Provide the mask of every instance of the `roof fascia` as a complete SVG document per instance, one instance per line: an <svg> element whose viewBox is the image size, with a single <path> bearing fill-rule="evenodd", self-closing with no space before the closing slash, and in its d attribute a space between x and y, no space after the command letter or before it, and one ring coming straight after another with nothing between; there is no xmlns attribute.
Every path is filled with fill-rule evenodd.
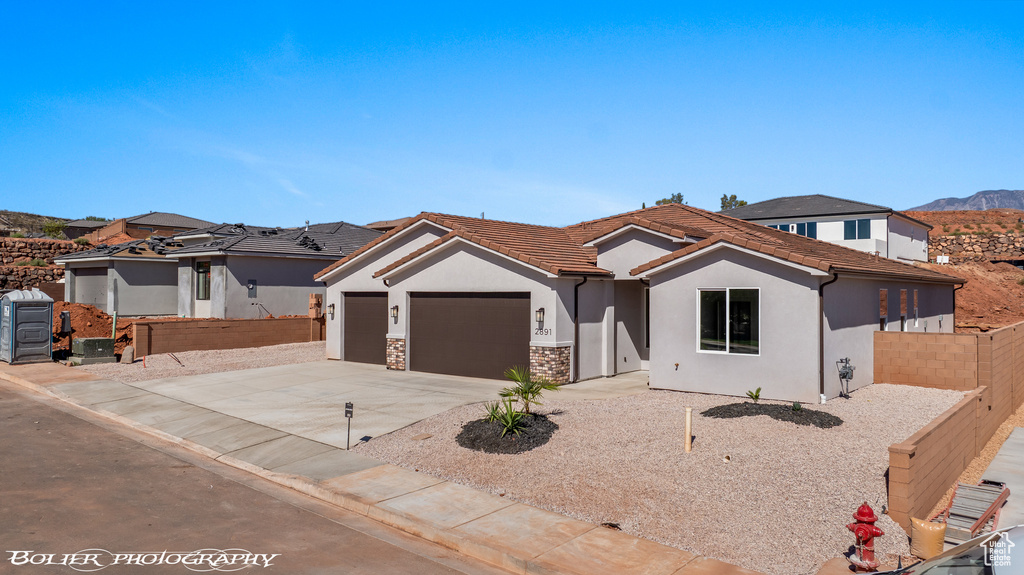
<svg viewBox="0 0 1024 575"><path fill-rule="evenodd" d="M925 227L929 231L935 227L927 223L908 216L902 213L897 211L893 211L890 215L890 217L895 217L902 220L907 221L914 224Z"/></svg>
<svg viewBox="0 0 1024 575"><path fill-rule="evenodd" d="M641 273L639 277L647 280L653 275L677 266L689 261L722 249L730 249L747 254L798 270L813 276L825 277L830 274L819 269L798 264L743 247L737 246L728 242L720 241L711 246L696 251Z"/></svg>
<svg viewBox="0 0 1024 575"><path fill-rule="evenodd" d="M947 285L966 283L966 280L952 276L948 281L937 279L939 278L931 279L905 274L889 273L883 272L875 273L867 272L860 270L848 270L841 267L835 267L835 272L845 278L878 280L883 279L906 281L918 283L923 283Z"/></svg>
<svg viewBox="0 0 1024 575"><path fill-rule="evenodd" d="M799 220L800 218L817 217L846 217L864 215L889 215L895 212L890 209L885 210L869 211L869 210L845 212L817 213L802 214L785 216L758 217L738 218L746 221L753 222L773 220Z"/></svg>
<svg viewBox="0 0 1024 575"><path fill-rule="evenodd" d="M630 223L604 235L582 244L587 247L594 246L610 240L632 230L637 230L670 240L676 243L696 243L696 240L688 236L681 238L653 230L634 223Z"/></svg>
<svg viewBox="0 0 1024 575"><path fill-rule="evenodd" d="M452 230L442 225L431 221L426 218L422 219L412 224L390 237L380 242L380 243L346 262L342 265L332 270L317 280L325 283L333 276L352 266L355 262L360 261L366 256L376 252L380 248L391 243L397 238L402 237L414 230L429 225L444 231L446 234Z"/></svg>
<svg viewBox="0 0 1024 575"><path fill-rule="evenodd" d="M557 278L558 276L540 268L499 252L463 238L459 236L455 236L448 241L443 243L390 271L379 279L390 279L423 260L431 258L456 245L463 244L469 245L475 247L532 270L541 274L548 278Z"/></svg>

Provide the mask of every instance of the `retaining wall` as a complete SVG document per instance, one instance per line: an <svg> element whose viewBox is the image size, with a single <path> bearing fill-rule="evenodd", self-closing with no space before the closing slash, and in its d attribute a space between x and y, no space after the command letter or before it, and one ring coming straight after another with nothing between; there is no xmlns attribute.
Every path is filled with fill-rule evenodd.
<svg viewBox="0 0 1024 575"><path fill-rule="evenodd" d="M295 318L200 320L143 320L133 322L133 341L136 356L199 350L232 349L314 341L323 341L325 337L325 323L323 318L293 317Z"/></svg>
<svg viewBox="0 0 1024 575"><path fill-rule="evenodd" d="M944 235L936 236L933 231L929 240L929 258L933 261L937 255L949 255L951 263L960 263L970 261L1010 260L1019 260L1024 259L1024 237L1016 233L998 233L951 235Z"/></svg>
<svg viewBox="0 0 1024 575"><path fill-rule="evenodd" d="M991 438L996 430L1024 401L1024 322L983 334L929 334L906 332L876 332L874 341L875 357L874 382L968 391L964 399L904 441L890 446L889 487L889 515L907 530L912 516L925 519L927 515Z"/></svg>
<svg viewBox="0 0 1024 575"><path fill-rule="evenodd" d="M64 277L64 268L55 266L40 267L34 266L0 266L0 289L29 289L40 286L45 283L54 283ZM60 288L63 289L63 283Z"/></svg>
<svg viewBox="0 0 1024 575"><path fill-rule="evenodd" d="M77 252L91 250L93 246L82 246L71 241L35 238L5 238L0 238L0 264L7 265L24 260L30 260L38 258L45 260L49 265L53 265L55 257Z"/></svg>

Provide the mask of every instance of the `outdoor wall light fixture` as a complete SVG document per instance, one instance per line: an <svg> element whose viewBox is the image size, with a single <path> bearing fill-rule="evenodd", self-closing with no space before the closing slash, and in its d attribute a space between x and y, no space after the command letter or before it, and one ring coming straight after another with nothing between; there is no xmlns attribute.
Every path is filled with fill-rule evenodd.
<svg viewBox="0 0 1024 575"><path fill-rule="evenodd" d="M391 307L390 312L391 316L393 320L397 321L399 313L399 305L395 305Z"/></svg>
<svg viewBox="0 0 1024 575"><path fill-rule="evenodd" d="M327 311L330 316L331 321L332 320L334 319L335 309L335 305L336 304L332 303L327 306Z"/></svg>
<svg viewBox="0 0 1024 575"><path fill-rule="evenodd" d="M544 308L540 308L536 310L535 314L536 322L540 324L544 323L544 318L545 312Z"/></svg>

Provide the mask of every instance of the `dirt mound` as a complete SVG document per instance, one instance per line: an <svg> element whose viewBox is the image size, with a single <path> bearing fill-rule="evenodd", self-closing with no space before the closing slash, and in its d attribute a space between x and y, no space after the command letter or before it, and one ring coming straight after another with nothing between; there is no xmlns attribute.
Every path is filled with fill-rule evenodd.
<svg viewBox="0 0 1024 575"><path fill-rule="evenodd" d="M63 302L55 302L53 309L53 350L68 349L70 342L68 334L61 333L60 313L68 310L71 314L72 337L77 338L100 337L111 337L112 331L112 317L94 306L82 304ZM132 325L134 320L119 318L115 341L115 353L121 353L126 346L132 344Z"/></svg>
<svg viewBox="0 0 1024 575"><path fill-rule="evenodd" d="M992 209L973 211L909 211L903 212L908 216L934 226L929 235L949 235L955 233L990 232L999 233L1015 231L1021 233L1024 229L1024 211L1012 209Z"/></svg>
<svg viewBox="0 0 1024 575"><path fill-rule="evenodd" d="M956 331L962 333L972 333L980 331L986 331L1024 321L1024 286L1017 282L1024 282L1024 272L1016 267L1006 263L977 262L954 265L918 264L924 268L961 277L969 282L956 292Z"/></svg>

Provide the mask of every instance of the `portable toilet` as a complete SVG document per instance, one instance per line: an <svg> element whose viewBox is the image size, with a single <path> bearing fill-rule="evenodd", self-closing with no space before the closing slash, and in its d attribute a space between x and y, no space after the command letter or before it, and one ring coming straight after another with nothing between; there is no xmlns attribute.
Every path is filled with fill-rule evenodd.
<svg viewBox="0 0 1024 575"><path fill-rule="evenodd" d="M52 321L53 299L39 290L17 290L4 294L0 300L0 360L11 364L20 363L51 362L52 344Z"/></svg>

